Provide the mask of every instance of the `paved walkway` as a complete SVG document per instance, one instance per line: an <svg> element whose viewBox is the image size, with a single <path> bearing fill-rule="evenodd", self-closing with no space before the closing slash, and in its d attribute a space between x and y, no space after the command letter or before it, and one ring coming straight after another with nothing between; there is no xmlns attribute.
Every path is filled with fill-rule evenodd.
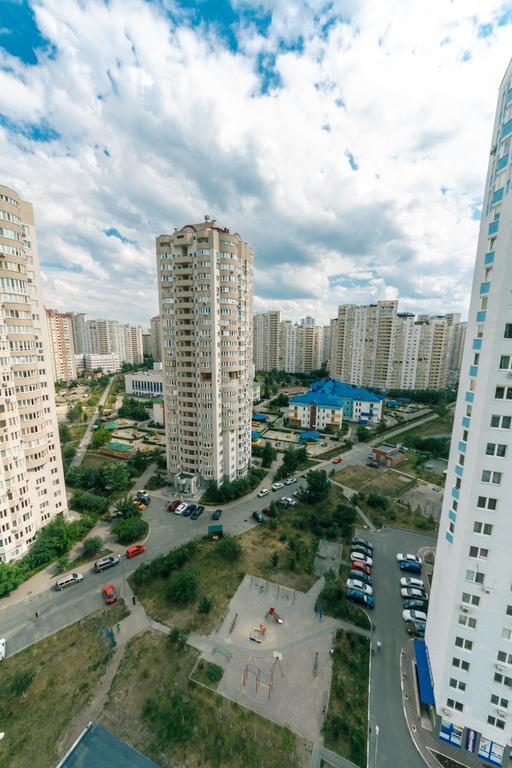
<svg viewBox="0 0 512 768"><path fill-rule="evenodd" d="M76 454L70 464L71 467L79 467L85 456L92 434L95 422L99 415L99 408L104 405L115 377L114 375L107 384L104 390L96 408L90 418L88 424L87 428L78 446Z"/></svg>
<svg viewBox="0 0 512 768"><path fill-rule="evenodd" d="M325 747L317 743L313 745L311 764L311 768L322 768L323 765L322 760L330 766L334 766L336 768L358 768L355 764L335 753L329 750Z"/></svg>
<svg viewBox="0 0 512 768"><path fill-rule="evenodd" d="M364 512L356 505L354 505L357 512L364 524L368 528L372 531L376 531L378 529L376 527ZM331 478L331 482L342 489L344 494L347 498L349 500L357 491L346 486Z"/></svg>

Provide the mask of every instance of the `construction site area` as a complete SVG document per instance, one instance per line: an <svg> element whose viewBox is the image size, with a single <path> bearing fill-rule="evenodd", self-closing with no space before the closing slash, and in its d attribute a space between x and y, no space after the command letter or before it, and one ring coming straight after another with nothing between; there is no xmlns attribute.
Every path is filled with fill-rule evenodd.
<svg viewBox="0 0 512 768"><path fill-rule="evenodd" d="M288 727L295 733L316 743L323 743L322 729L327 708L332 668L331 650L335 633L340 622L323 615L322 607L317 603L324 579L319 579L307 593L296 591L266 580L246 575L232 599L226 613L210 636L189 635L189 643L201 651L203 660L215 663L223 668L224 674L217 689L219 694L277 723Z"/></svg>

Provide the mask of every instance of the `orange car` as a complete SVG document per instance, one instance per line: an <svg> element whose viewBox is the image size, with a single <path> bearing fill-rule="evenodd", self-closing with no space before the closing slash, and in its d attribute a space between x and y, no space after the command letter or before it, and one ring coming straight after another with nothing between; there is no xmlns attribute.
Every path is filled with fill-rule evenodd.
<svg viewBox="0 0 512 768"><path fill-rule="evenodd" d="M107 604L111 604L116 602L117 598L114 586L111 584L105 584L102 591L104 599Z"/></svg>
<svg viewBox="0 0 512 768"><path fill-rule="evenodd" d="M138 545L133 545L129 547L128 548L126 552L126 557L128 558L132 558L145 551L145 547L142 543Z"/></svg>

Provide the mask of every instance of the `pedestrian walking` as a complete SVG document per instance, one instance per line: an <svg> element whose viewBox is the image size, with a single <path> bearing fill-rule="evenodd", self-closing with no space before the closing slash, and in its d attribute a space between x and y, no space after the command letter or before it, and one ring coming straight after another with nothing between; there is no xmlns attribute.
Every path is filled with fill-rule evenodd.
<svg viewBox="0 0 512 768"><path fill-rule="evenodd" d="M379 639L377 642L377 649L379 652L382 646L382 643Z"/></svg>
<svg viewBox="0 0 512 768"><path fill-rule="evenodd" d="M36 620L38 617L39 619L39 611L36 610L35 615Z"/></svg>
<svg viewBox="0 0 512 768"><path fill-rule="evenodd" d="M136 598L134 594L132 597L132 603L135 607L136 603Z"/></svg>

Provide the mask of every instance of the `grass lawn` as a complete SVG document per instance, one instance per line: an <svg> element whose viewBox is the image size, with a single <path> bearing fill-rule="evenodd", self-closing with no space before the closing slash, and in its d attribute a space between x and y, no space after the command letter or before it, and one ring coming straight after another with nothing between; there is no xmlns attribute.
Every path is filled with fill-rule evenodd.
<svg viewBox="0 0 512 768"><path fill-rule="evenodd" d="M366 500L359 500L358 505L374 524L379 528L385 525L389 525L414 531L423 532L430 532L434 533L436 529L436 522L433 518L427 517L417 512L394 500L391 500L386 510L377 509L369 505Z"/></svg>
<svg viewBox="0 0 512 768"><path fill-rule="evenodd" d="M103 466L107 463L114 462L127 463L124 459L117 458L115 457L102 454L92 451L88 450L85 455L81 465L82 468L97 468Z"/></svg>
<svg viewBox="0 0 512 768"><path fill-rule="evenodd" d="M341 469L334 474L334 480L355 490L363 490L367 484L375 479L377 470L361 465L353 465Z"/></svg>
<svg viewBox="0 0 512 768"><path fill-rule="evenodd" d="M369 660L370 648L369 639L338 629L333 657L333 670L327 719L324 728L324 742L326 747L347 758L362 768L366 763L366 749L367 727Z"/></svg>
<svg viewBox="0 0 512 768"><path fill-rule="evenodd" d="M408 440L412 437L425 437L441 435L451 435L453 427L453 411L448 411L448 413L441 417L438 417L421 425L411 427L411 429L402 432L396 436L397 440L408 446Z"/></svg>
<svg viewBox="0 0 512 768"><path fill-rule="evenodd" d="M437 472L432 471L425 468L425 464L429 464L429 459L425 458L422 464L416 465L416 459L419 454L413 453L409 453L405 461L400 466L400 470L409 474L412 474L430 484L444 487L445 481L445 476Z"/></svg>
<svg viewBox="0 0 512 768"><path fill-rule="evenodd" d="M358 465L347 467L335 473L334 478L337 481L357 491L371 491L393 497L399 496L417 484L415 480L407 478L392 469L378 470L364 466Z"/></svg>
<svg viewBox="0 0 512 768"><path fill-rule="evenodd" d="M119 602L113 606L92 615L36 644L3 662L0 680L0 698L2 702L1 726L6 735L1 743L0 756L0 768L47 768L56 764L59 758L59 742L72 719L84 708L96 685L101 678L112 651L103 648L98 638L99 629L103 626L111 626L121 619L125 612L124 604Z"/></svg>
<svg viewBox="0 0 512 768"><path fill-rule="evenodd" d="M109 700L101 718L104 725L164 768L180 765L186 768L215 768L225 766L232 768L297 766L297 752L301 751L301 740L289 731L189 681L188 677L197 659L197 651L187 646L179 650L170 646L168 638L146 633L130 641L111 690Z"/></svg>

